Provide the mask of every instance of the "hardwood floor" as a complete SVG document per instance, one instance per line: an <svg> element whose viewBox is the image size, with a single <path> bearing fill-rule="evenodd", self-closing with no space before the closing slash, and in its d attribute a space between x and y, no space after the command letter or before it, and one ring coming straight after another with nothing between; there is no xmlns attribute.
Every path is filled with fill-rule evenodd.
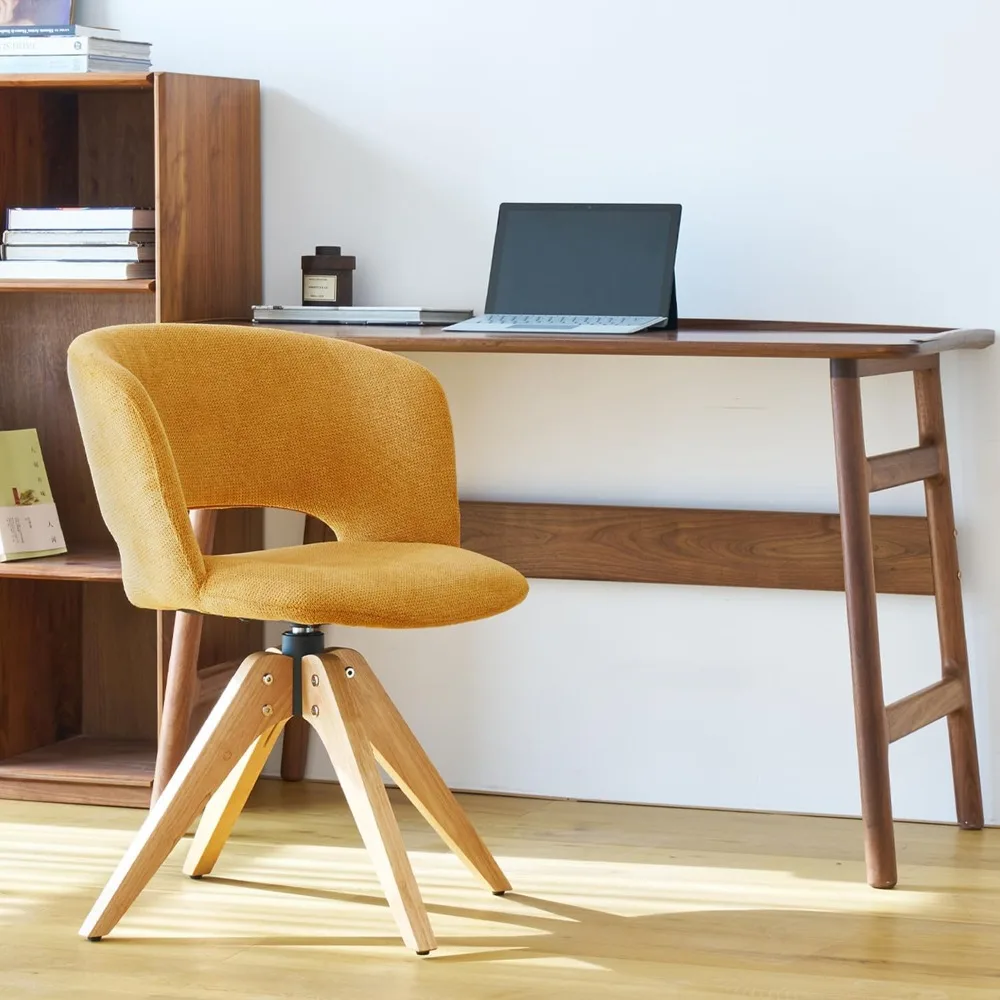
<svg viewBox="0 0 1000 1000"><path fill-rule="evenodd" d="M97 945L78 939L76 930L145 814L141 811L0 801L0 995L6 1000L131 1000L135 998L367 1000L521 1000L525 998L714 998L984 1000L1000 996L1000 830L970 833L950 827L898 824L900 888L885 893L867 887L858 821L463 796L463 804L516 887L501 899L486 892L396 792L392 797L441 949L418 959L403 946L337 786L267 782L257 788L212 876L196 883L180 874L189 839L182 842L112 935Z"/></svg>

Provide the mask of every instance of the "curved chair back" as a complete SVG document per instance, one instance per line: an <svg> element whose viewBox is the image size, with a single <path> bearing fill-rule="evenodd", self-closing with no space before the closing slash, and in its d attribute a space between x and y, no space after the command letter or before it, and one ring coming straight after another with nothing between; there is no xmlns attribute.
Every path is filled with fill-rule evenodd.
<svg viewBox="0 0 1000 1000"><path fill-rule="evenodd" d="M459 519L452 429L445 395L433 375L417 364L387 352L322 337L262 328L203 325L154 324L105 328L78 337L69 348L69 375L77 412L102 514L120 550L126 594L139 607L189 608L205 574L205 564L189 524L189 508L272 507L306 512L326 522L341 540L415 541L459 545Z"/></svg>

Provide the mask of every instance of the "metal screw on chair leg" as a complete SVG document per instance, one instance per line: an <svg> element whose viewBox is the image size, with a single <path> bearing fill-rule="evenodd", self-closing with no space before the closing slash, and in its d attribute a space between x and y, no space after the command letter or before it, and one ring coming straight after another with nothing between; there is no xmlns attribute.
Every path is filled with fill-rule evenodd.
<svg viewBox="0 0 1000 1000"><path fill-rule="evenodd" d="M345 670L345 675L349 680L355 676L355 669L352 667L347 667Z"/></svg>
<svg viewBox="0 0 1000 1000"><path fill-rule="evenodd" d="M316 674L311 675L311 682L312 686L317 687L319 686L320 680L319 676Z"/></svg>
<svg viewBox="0 0 1000 1000"><path fill-rule="evenodd" d="M268 673L262 676L262 680L263 684L269 686L273 684L274 679L272 674Z"/></svg>
<svg viewBox="0 0 1000 1000"><path fill-rule="evenodd" d="M262 708L262 714L266 717L270 717L273 713L273 709L271 705L265 704Z"/></svg>
<svg viewBox="0 0 1000 1000"><path fill-rule="evenodd" d="M318 717L320 713L320 709L318 705L314 705L311 709L311 714Z"/></svg>

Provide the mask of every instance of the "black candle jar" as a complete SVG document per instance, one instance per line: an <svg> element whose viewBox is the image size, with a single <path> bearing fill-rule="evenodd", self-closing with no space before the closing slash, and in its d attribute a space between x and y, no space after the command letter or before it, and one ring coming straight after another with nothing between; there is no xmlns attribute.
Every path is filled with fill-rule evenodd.
<svg viewBox="0 0 1000 1000"><path fill-rule="evenodd" d="M343 256L339 246L318 246L314 255L302 256L302 304L320 306L349 306L353 304L353 273L356 267L356 258L352 256Z"/></svg>

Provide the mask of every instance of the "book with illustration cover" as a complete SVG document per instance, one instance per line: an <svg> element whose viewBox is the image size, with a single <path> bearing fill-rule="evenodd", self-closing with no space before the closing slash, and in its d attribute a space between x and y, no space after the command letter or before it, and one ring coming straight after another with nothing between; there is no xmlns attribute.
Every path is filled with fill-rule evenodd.
<svg viewBox="0 0 1000 1000"><path fill-rule="evenodd" d="M23 32L31 29L48 32L59 31L74 27L75 17L75 0L1 0L0 5L0 30L7 32Z"/></svg>
<svg viewBox="0 0 1000 1000"><path fill-rule="evenodd" d="M33 429L0 431L0 562L60 554L67 551L63 534L42 457L37 431Z"/></svg>

